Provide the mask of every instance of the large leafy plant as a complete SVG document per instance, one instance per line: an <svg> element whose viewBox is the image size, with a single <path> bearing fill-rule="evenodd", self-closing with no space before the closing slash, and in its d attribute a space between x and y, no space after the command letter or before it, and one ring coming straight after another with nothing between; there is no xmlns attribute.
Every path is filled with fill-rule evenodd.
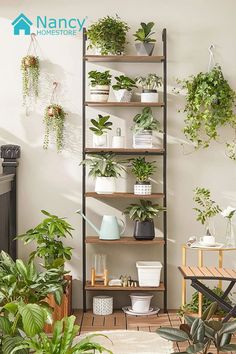
<svg viewBox="0 0 236 354"><path fill-rule="evenodd" d="M134 132L135 133L139 133L145 130L158 131L160 131L160 122L156 119L154 117L152 111L150 107L144 107L141 113L139 113L133 118L134 124L132 128L132 129Z"/></svg>
<svg viewBox="0 0 236 354"><path fill-rule="evenodd" d="M156 169L155 162L156 161L146 161L145 157L139 157L129 160L129 161L131 164L131 171L136 178L137 182L141 183L144 182L148 182L150 178L154 173Z"/></svg>
<svg viewBox="0 0 236 354"><path fill-rule="evenodd" d="M154 73L151 73L144 77L142 76L140 76L136 78L136 82L141 85L143 90L155 90L162 85L162 78L158 76L158 75Z"/></svg>
<svg viewBox="0 0 236 354"><path fill-rule="evenodd" d="M118 161L113 153L103 153L105 154L98 155L94 154L90 157L81 162L84 164L88 165L90 170L89 172L89 176L91 176L95 178L98 177L114 177L116 178L120 176L122 171L125 171L125 167L123 166L122 161Z"/></svg>
<svg viewBox="0 0 236 354"><path fill-rule="evenodd" d="M154 32L152 32L152 30L154 26L154 22L150 22L146 24L146 23L141 22L141 28L139 28L133 36L135 37L135 41L137 41L145 43L152 43L157 41L153 38L150 37L154 34L156 33Z"/></svg>
<svg viewBox="0 0 236 354"><path fill-rule="evenodd" d="M98 70L93 70L88 73L88 77L90 80L91 86L93 87L97 85L110 85L111 83L111 77L112 77L109 70L102 72L96 71Z"/></svg>
<svg viewBox="0 0 236 354"><path fill-rule="evenodd" d="M126 35L129 29L129 27L126 22L122 21L116 14L116 17L107 16L98 20L98 21L90 26L87 31L87 35L90 43L88 48L95 48L99 49L102 55L106 55L110 54L115 55L119 55L124 53L126 41Z"/></svg>
<svg viewBox="0 0 236 354"><path fill-rule="evenodd" d="M111 130L112 122L109 122L110 116L111 115L103 116L99 114L98 113L98 118L97 120L93 119L90 121L93 126L89 128L95 135L101 136L109 130Z"/></svg>
<svg viewBox="0 0 236 354"><path fill-rule="evenodd" d="M186 104L184 110L186 114L184 131L185 137L192 141L197 149L202 147L207 148L212 140L216 140L219 136L218 129L224 126L229 126L236 130L236 116L234 112L236 94L224 77L220 66L215 66L213 69L206 73L200 72L200 73L185 80L178 80L182 88L186 90Z"/></svg>
<svg viewBox="0 0 236 354"><path fill-rule="evenodd" d="M157 216L160 212L165 210L166 209L158 204L154 204L149 200L140 200L140 204L136 204L132 203L125 209L124 214L127 214L131 220L140 221L148 221L153 220L153 218Z"/></svg>
<svg viewBox="0 0 236 354"><path fill-rule="evenodd" d="M126 90L130 91L137 86L134 80L124 75L120 75L115 77L116 81L117 82L113 85L112 86L113 90L117 91L122 89L126 89Z"/></svg>
<svg viewBox="0 0 236 354"><path fill-rule="evenodd" d="M17 237L21 239L27 244L33 241L35 241L37 245L36 250L30 254L30 259L34 259L36 257L43 259L43 266L47 269L63 267L66 260L71 260L72 251L71 253L72 248L64 245L64 239L69 236L72 237L71 232L73 229L69 223L63 218L51 214L45 210L41 210L42 214L47 217L38 225L34 228L29 230L24 234Z"/></svg>

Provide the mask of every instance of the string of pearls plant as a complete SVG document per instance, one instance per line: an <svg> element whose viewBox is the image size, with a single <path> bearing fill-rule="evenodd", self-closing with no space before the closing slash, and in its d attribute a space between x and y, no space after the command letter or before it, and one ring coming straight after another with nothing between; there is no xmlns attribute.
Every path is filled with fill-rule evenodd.
<svg viewBox="0 0 236 354"><path fill-rule="evenodd" d="M23 88L22 86L23 92L23 104L26 106L30 106L32 101L36 101L37 98L39 93L39 81L40 71L39 58L36 56L30 55L26 55L28 56L23 57L21 63L22 78Z"/></svg>
<svg viewBox="0 0 236 354"><path fill-rule="evenodd" d="M44 145L43 144L44 149L48 149L49 142L50 138L50 133L54 132L55 134L55 140L57 151L57 152L61 152L63 148L64 142L64 126L65 118L67 114L64 110L63 107L57 104L50 104L50 105L46 107L44 117L45 128Z"/></svg>

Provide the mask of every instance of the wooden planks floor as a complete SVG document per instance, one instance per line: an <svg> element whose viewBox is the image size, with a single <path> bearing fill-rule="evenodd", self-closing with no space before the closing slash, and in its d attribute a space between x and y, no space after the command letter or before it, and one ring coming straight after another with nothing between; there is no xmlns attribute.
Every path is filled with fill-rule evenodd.
<svg viewBox="0 0 236 354"><path fill-rule="evenodd" d="M96 316L90 311L83 313L82 310L75 310L74 313L77 319L77 322L80 326L80 334L94 331L117 330L135 330L140 331L155 332L158 327L165 326L179 327L180 323L181 323L179 318L176 314L176 310L172 310L167 313L168 314L160 313L158 315L148 316L142 316L142 317L126 315L121 311L115 311L112 315L106 316ZM184 343L175 344L175 351L184 351L189 344L185 341ZM218 353L214 348L210 348L210 352L214 354ZM236 337L234 342L236 343ZM232 354L236 354L233 351Z"/></svg>

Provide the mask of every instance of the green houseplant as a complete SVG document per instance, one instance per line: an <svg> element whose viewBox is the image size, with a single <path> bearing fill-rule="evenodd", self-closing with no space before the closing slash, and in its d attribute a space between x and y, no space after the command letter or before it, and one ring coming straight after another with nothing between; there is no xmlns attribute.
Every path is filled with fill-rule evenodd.
<svg viewBox="0 0 236 354"><path fill-rule="evenodd" d="M31 103L36 101L39 93L39 81L40 71L39 58L36 56L30 55L26 55L28 56L23 57L21 61L22 80L23 84L23 104L26 105L26 109L30 107Z"/></svg>
<svg viewBox="0 0 236 354"><path fill-rule="evenodd" d="M157 90L162 84L162 78L155 74L155 73L151 73L144 77L143 76L137 77L136 82L142 86L141 101L142 102L158 102L158 94Z"/></svg>
<svg viewBox="0 0 236 354"><path fill-rule="evenodd" d="M88 175L95 178L95 192L99 194L107 194L114 193L116 190L115 179L121 176L121 172L125 170L124 165L123 167L122 161L117 161L115 154L111 153L103 153L105 154L97 155L95 154L81 162L87 165L88 165L90 170Z"/></svg>
<svg viewBox="0 0 236 354"><path fill-rule="evenodd" d="M138 29L133 36L135 37L135 41L139 42L140 43L135 43L136 50L138 55L140 55L151 56L153 52L155 43L156 41L155 39L151 37L156 32L152 32L152 30L154 26L154 22L145 23L141 22L141 28Z"/></svg>
<svg viewBox="0 0 236 354"><path fill-rule="evenodd" d="M48 149L50 132L55 132L56 144L57 152L61 152L63 148L64 138L64 125L65 119L67 114L62 106L57 104L50 104L50 105L46 107L44 115L45 132L44 141L44 146L43 144L44 149Z"/></svg>
<svg viewBox="0 0 236 354"><path fill-rule="evenodd" d="M111 80L111 75L109 70L102 72L96 71L98 70L93 70L88 73L88 77L90 81L90 96L92 101L97 102L107 102L109 95Z"/></svg>
<svg viewBox="0 0 236 354"><path fill-rule="evenodd" d="M153 131L159 131L160 133L160 124L158 120L154 118L152 111L150 107L147 107L143 108L142 112L137 114L133 119L134 124L132 128L133 132L133 147L136 148L152 148L153 144Z"/></svg>
<svg viewBox="0 0 236 354"><path fill-rule="evenodd" d="M135 80L132 79L124 75L120 75L115 77L116 83L112 85L113 90L117 101L120 102L130 102L132 96L132 92L133 88L137 87Z"/></svg>
<svg viewBox="0 0 236 354"><path fill-rule="evenodd" d="M109 115L105 116L98 114L98 119L91 119L90 121L92 126L89 128L93 133L93 147L107 147L108 143L107 138L107 131L111 130L113 123L109 121L110 117Z"/></svg>
<svg viewBox="0 0 236 354"><path fill-rule="evenodd" d="M132 174L136 177L136 182L134 186L134 194L139 195L150 195L152 192L152 187L150 183L150 178L154 173L156 169L155 161L146 161L145 157L138 157L136 158L130 159L129 162L131 165L131 170Z"/></svg>
<svg viewBox="0 0 236 354"><path fill-rule="evenodd" d="M153 220L160 212L166 210L158 204L154 204L149 200L140 200L140 204L131 204L125 209L124 213L128 215L131 220L135 221L134 233L133 235L135 239L140 240L151 240L155 238L155 233L154 222Z"/></svg>
<svg viewBox="0 0 236 354"><path fill-rule="evenodd" d="M90 41L88 48L94 48L102 55L120 55L124 53L126 41L126 35L129 29L129 27L126 22L122 21L116 14L116 17L108 16L100 19L89 27L87 31L88 40Z"/></svg>
<svg viewBox="0 0 236 354"><path fill-rule="evenodd" d="M207 148L210 144L212 140L216 140L219 137L218 128L229 126L236 130L236 116L234 112L235 100L236 96L234 91L230 86L228 82L224 77L220 66L215 66L213 69L206 73L201 72L196 75L184 80L178 80L178 82L181 86L182 89L186 90L186 104L184 110L183 110L186 114L184 132L185 136L193 143L196 149L203 148Z"/></svg>

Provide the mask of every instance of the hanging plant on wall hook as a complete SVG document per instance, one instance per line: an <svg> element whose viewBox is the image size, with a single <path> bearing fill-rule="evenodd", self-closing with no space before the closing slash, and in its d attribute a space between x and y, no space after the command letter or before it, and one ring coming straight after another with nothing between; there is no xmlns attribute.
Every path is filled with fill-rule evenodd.
<svg viewBox="0 0 236 354"><path fill-rule="evenodd" d="M22 79L23 101L23 105L26 106L26 114L28 115L30 109L33 104L36 103L39 92L39 81L40 71L39 58L36 51L37 45L36 34L32 32L29 48L26 56L22 58L21 63Z"/></svg>
<svg viewBox="0 0 236 354"><path fill-rule="evenodd" d="M58 83L54 81L53 86L54 86L51 98L50 103L51 104L46 107L44 117L45 128L44 145L43 144L44 149L48 149L50 134L52 132L54 132L55 136L55 140L57 151L57 152L61 152L63 148L64 132L64 126L65 118L67 114L64 110L62 106L56 103L56 91L58 87Z"/></svg>

